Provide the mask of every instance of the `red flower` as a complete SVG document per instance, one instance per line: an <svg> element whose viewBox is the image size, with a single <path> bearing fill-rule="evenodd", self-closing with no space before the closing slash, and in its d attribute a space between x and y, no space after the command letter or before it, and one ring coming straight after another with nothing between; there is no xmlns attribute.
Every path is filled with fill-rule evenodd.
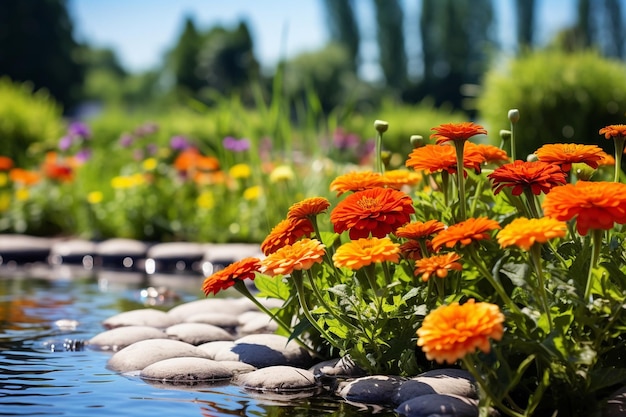
<svg viewBox="0 0 626 417"><path fill-rule="evenodd" d="M399 227L409 222L411 213L415 213L411 198L406 193L389 188L373 188L354 193L339 203L331 213L330 218L336 233L341 233L348 230L351 239L367 238L370 234L375 237L381 238L394 231Z"/></svg>
<svg viewBox="0 0 626 417"><path fill-rule="evenodd" d="M261 265L260 259L249 257L233 263L208 277L204 280L202 288L205 295L207 296L211 293L216 294L220 291L235 285L237 280L251 279L255 279L255 272L259 272Z"/></svg>
<svg viewBox="0 0 626 417"><path fill-rule="evenodd" d="M553 187L567 183L566 174L558 166L539 161L531 162L517 160L512 163L506 164L497 168L490 174L487 177L493 182L494 194L498 194L505 187L512 187L512 194L517 196L523 193L524 189L530 189L534 195L538 195L542 192L547 194Z"/></svg>

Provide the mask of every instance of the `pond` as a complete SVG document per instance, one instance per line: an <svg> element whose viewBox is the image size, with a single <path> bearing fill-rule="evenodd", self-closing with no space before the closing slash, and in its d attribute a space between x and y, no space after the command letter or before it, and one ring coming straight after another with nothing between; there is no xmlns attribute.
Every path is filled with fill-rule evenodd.
<svg viewBox="0 0 626 417"><path fill-rule="evenodd" d="M153 298L147 298L145 289L153 285L147 275L105 271L97 272L59 268L40 271L30 270L0 270L0 416L138 416L163 415L216 417L223 416L304 416L329 415L350 417L372 414L382 417L397 416L395 412L387 410L364 409L329 396L295 400L287 397L271 397L255 395L231 384L201 388L165 388L151 385L138 378L120 375L105 368L111 353L82 348L82 342L103 331L101 320L121 312L144 307ZM177 303L197 299L203 295L197 292L202 278L198 276L176 276L166 277L169 289L176 295L176 301L164 304L165 309Z"/></svg>

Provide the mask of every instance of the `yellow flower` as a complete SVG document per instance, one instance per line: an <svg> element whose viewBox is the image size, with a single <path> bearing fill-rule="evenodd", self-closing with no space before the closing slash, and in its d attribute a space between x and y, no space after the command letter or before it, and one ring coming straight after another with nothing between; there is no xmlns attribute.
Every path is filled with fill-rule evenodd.
<svg viewBox="0 0 626 417"><path fill-rule="evenodd" d="M29 199L30 193L28 189L26 188L20 188L16 190L15 195L15 196L18 201L25 201Z"/></svg>
<svg viewBox="0 0 626 417"><path fill-rule="evenodd" d="M8 183L8 175L4 172L0 172L0 187L3 187L7 185Z"/></svg>
<svg viewBox="0 0 626 417"><path fill-rule="evenodd" d="M212 192L208 190L204 190L198 197L196 201L197 205L201 208L204 209L209 210L215 207L215 200L214 196Z"/></svg>
<svg viewBox="0 0 626 417"><path fill-rule="evenodd" d="M567 229L566 222L549 217L528 219L521 217L514 220L502 229L497 235L497 239L502 248L514 245L522 249L528 251L534 243L544 243L551 239L565 236Z"/></svg>
<svg viewBox="0 0 626 417"><path fill-rule="evenodd" d="M243 194L243 198L249 201L258 200L260 197L262 193L262 188L259 186L253 186L244 190Z"/></svg>
<svg viewBox="0 0 626 417"><path fill-rule="evenodd" d="M101 203L103 199L103 193L100 191L93 191L87 194L87 201L91 204L95 205Z"/></svg>
<svg viewBox="0 0 626 417"><path fill-rule="evenodd" d="M233 178L238 179L245 179L250 177L251 175L251 169L249 165L247 164L241 163L232 166L229 171L229 175Z"/></svg>
<svg viewBox="0 0 626 417"><path fill-rule="evenodd" d="M148 158L143 161L142 166L145 171L152 171L157 168L158 163L156 159L154 158Z"/></svg>
<svg viewBox="0 0 626 417"><path fill-rule="evenodd" d="M8 192L4 192L0 194L0 212L3 212L7 210L10 206L11 201L11 197L9 193Z"/></svg>
<svg viewBox="0 0 626 417"><path fill-rule="evenodd" d="M275 168L270 174L270 182L274 183L292 180L296 177L292 169L289 165L280 165Z"/></svg>
<svg viewBox="0 0 626 417"><path fill-rule="evenodd" d="M145 181L143 175L139 173L128 176L117 176L111 179L111 186L116 189L121 189L132 188L139 185L143 184Z"/></svg>

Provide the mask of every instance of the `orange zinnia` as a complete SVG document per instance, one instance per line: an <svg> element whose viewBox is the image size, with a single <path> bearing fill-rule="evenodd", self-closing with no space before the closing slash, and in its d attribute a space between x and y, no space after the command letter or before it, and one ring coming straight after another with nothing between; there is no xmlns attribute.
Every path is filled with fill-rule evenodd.
<svg viewBox="0 0 626 417"><path fill-rule="evenodd" d="M560 165L563 171L569 172L573 163L584 163L594 169L598 167L599 163L603 158L604 151L596 145L574 144L564 144L559 143L555 144L547 144L538 149L535 153L539 161Z"/></svg>
<svg viewBox="0 0 626 417"><path fill-rule="evenodd" d="M384 185L390 188L399 190L404 186L414 185L418 183L422 179L422 175L417 172L413 172L406 170L390 170L384 172L383 177Z"/></svg>
<svg viewBox="0 0 626 417"><path fill-rule="evenodd" d="M0 156L0 171L6 171L10 170L13 166L13 161L11 158L4 156Z"/></svg>
<svg viewBox="0 0 626 417"><path fill-rule="evenodd" d="M509 162L509 157L505 150L504 150L492 145L482 144L474 144L471 142L466 142L466 148L468 145L475 147L478 152L485 158L485 163L492 163Z"/></svg>
<svg viewBox="0 0 626 417"><path fill-rule="evenodd" d="M249 257L233 263L221 270L216 272L204 280L202 288L203 292L207 296L211 293L215 294L236 284L236 280L255 279L255 272L259 271L261 264L258 258Z"/></svg>
<svg viewBox="0 0 626 417"><path fill-rule="evenodd" d="M422 273L422 281L427 282L432 274L434 274L439 278L443 278L447 277L449 270L455 270L459 271L462 270L462 265L456 261L460 260L460 256L453 252L445 254L433 256L416 260L414 274L416 276Z"/></svg>
<svg viewBox="0 0 626 417"><path fill-rule="evenodd" d="M550 217L536 218L530 219L522 217L514 220L498 232L497 238L498 242L502 248L514 245L528 251L534 243L544 243L551 239L562 237L566 235L567 226L565 222Z"/></svg>
<svg viewBox="0 0 626 417"><path fill-rule="evenodd" d="M313 264L322 262L325 254L325 246L319 240L306 238L289 245L284 246L261 261L261 272L270 276L281 275L289 275L295 270L307 270L311 268Z"/></svg>
<svg viewBox="0 0 626 417"><path fill-rule="evenodd" d="M509 163L495 169L492 173L487 176L493 183L494 194L498 194L505 187L512 187L512 194L517 196L523 193L525 189L530 189L534 195L538 195L542 192L547 193L555 186L562 185L567 182L566 175L558 166L539 161L529 162L517 160L512 163Z"/></svg>
<svg viewBox="0 0 626 417"><path fill-rule="evenodd" d="M334 265L339 268L345 267L353 270L357 270L365 266L375 263L388 261L398 264L400 251L398 243L393 243L388 237L380 238L372 238L354 240L344 244L338 248L333 256Z"/></svg>
<svg viewBox="0 0 626 417"><path fill-rule="evenodd" d="M478 134L487 134L487 131L483 127L472 122L462 122L460 123L449 123L440 125L431 129L436 132L429 137L432 139L436 139L436 144L440 144L449 141L464 141Z"/></svg>
<svg viewBox="0 0 626 417"><path fill-rule="evenodd" d="M389 188L374 188L357 192L348 196L335 207L331 213L330 219L334 226L334 232L339 233L349 230L350 239L366 238L370 235L381 238L394 231L399 227L409 222L411 213L415 213L411 198L403 192Z"/></svg>
<svg viewBox="0 0 626 417"><path fill-rule="evenodd" d="M330 183L330 191L336 191L338 196L344 194L342 193L360 191L377 187L381 187L385 185L384 179L380 173L369 171L360 171L358 172L351 172L337 177Z"/></svg>
<svg viewBox="0 0 626 417"><path fill-rule="evenodd" d="M28 186L32 185L40 181L41 176L38 172L34 171L25 170L20 168L13 168L9 173L9 177L11 181L17 183L22 184Z"/></svg>
<svg viewBox="0 0 626 417"><path fill-rule="evenodd" d="M421 347L428 360L435 360L440 364L444 362L451 364L471 353L473 353L478 349L485 353L490 353L490 339L498 341L502 338L504 330L503 326L504 316L497 305L483 302L476 303L473 298L461 305L457 302L447 305L443 305L432 311L424 318L421 327L417 330L418 340L417 345Z"/></svg>
<svg viewBox="0 0 626 417"><path fill-rule="evenodd" d="M437 251L444 245L450 249L459 243L463 246L468 245L474 241L490 238L488 231L499 229L501 228L497 221L484 217L470 218L465 221L452 225L435 236L432 241L434 250Z"/></svg>
<svg viewBox="0 0 626 417"><path fill-rule="evenodd" d="M612 229L615 223L622 224L626 223L626 184L611 182L595 182L579 181L575 184L569 184L554 188L546 197L542 205L545 215L562 221L569 221L575 218L578 234L586 235L589 229L606 230Z"/></svg>
<svg viewBox="0 0 626 417"><path fill-rule="evenodd" d="M407 259L411 259L416 260L423 258L424 254L422 252L422 248L419 241L415 240L408 240L400 245L400 251L403 257ZM430 241L426 241L426 245L428 250L432 250L432 246Z"/></svg>
<svg viewBox="0 0 626 417"><path fill-rule="evenodd" d="M626 125L622 124L615 125L610 125L603 128L599 130L599 134L604 135L606 139L609 139L617 137L626 137Z"/></svg>
<svg viewBox="0 0 626 417"><path fill-rule="evenodd" d="M293 219L287 218L278 223L270 232L261 244L261 250L266 256L286 245L290 245L292 244L304 236L309 236L313 231L313 226L308 219Z"/></svg>
<svg viewBox="0 0 626 417"><path fill-rule="evenodd" d="M292 205L288 211L287 218L296 220L299 219L303 219L307 218L311 216L316 216L326 211L330 205L330 203L326 198L320 197L311 197L313 198L308 198Z"/></svg>
<svg viewBox="0 0 626 417"><path fill-rule="evenodd" d="M418 148L414 148L405 164L407 167L412 168L417 171L423 171L427 174L443 171L446 171L451 174L456 174L457 170L457 163L455 149L453 146L442 146L429 144ZM484 156L474 147L464 147L464 155L463 162L464 168L472 169L479 174L482 165L485 161Z"/></svg>
<svg viewBox="0 0 626 417"><path fill-rule="evenodd" d="M416 239L427 238L434 234L439 232L445 229L445 225L441 222L437 220L429 220L425 222L417 221L409 223L397 229L394 234L398 237L402 238L411 239Z"/></svg>

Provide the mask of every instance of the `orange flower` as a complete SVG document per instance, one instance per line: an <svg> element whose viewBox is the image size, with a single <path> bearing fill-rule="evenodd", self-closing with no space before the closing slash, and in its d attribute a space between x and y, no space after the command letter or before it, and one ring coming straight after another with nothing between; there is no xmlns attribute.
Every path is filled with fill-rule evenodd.
<svg viewBox="0 0 626 417"><path fill-rule="evenodd" d="M187 148L178 155L174 162L174 167L181 172L186 172L198 170L203 171L214 171L219 170L220 166L219 161L214 157L203 156L196 148Z"/></svg>
<svg viewBox="0 0 626 417"><path fill-rule="evenodd" d="M334 232L339 233L349 230L350 239L366 238L370 235L381 238L394 231L399 227L409 222L411 213L415 213L411 198L406 194L400 191L388 188L374 188L356 192L348 196L335 207L331 213L330 219L334 226Z"/></svg>
<svg viewBox="0 0 626 417"><path fill-rule="evenodd" d="M536 219L530 219L522 217L515 219L498 232L497 239L499 244L503 248L513 245L517 246L522 249L528 251L534 243L544 243L551 239L562 237L566 235L567 226L565 222L553 218L547 217Z"/></svg>
<svg viewBox="0 0 626 417"><path fill-rule="evenodd" d="M412 222L403 226L398 228L394 233L397 237L409 239L416 239L427 238L445 229L445 225L441 222L437 220L429 220L425 222L418 221Z"/></svg>
<svg viewBox="0 0 626 417"><path fill-rule="evenodd" d="M388 261L398 264L400 251L398 243L394 243L387 237L379 239L373 236L373 238L353 240L342 245L338 248L333 256L334 265L339 268L345 267L353 270L357 270L365 266L375 263Z"/></svg>
<svg viewBox="0 0 626 417"><path fill-rule="evenodd" d="M351 172L337 177L330 183L330 191L336 191L338 196L350 191L354 192L384 186L385 184L384 180L381 174L370 171L361 171L357 172Z"/></svg>
<svg viewBox="0 0 626 417"><path fill-rule="evenodd" d="M596 145L574 144L545 144L534 153L540 161L560 165L563 171L569 172L573 163L584 163L594 169L598 167L599 163L603 158L603 150Z"/></svg>
<svg viewBox="0 0 626 417"><path fill-rule="evenodd" d="M503 328L504 316L497 305L483 302L475 303L474 298L461 305L456 302L449 305L443 305L432 311L424 318L421 327L417 330L418 340L417 345L422 347L427 359L436 361L440 364L444 362L451 364L471 353L473 353L478 349L485 353L490 353L490 339L498 341L502 338L504 330Z"/></svg>
<svg viewBox="0 0 626 417"><path fill-rule="evenodd" d="M449 248L453 247L459 242L463 247L475 241L490 238L488 231L502 228L497 221L484 217L478 218L470 218L465 221L452 225L435 236L432 241L434 250L437 251L444 245Z"/></svg>
<svg viewBox="0 0 626 417"><path fill-rule="evenodd" d="M422 252L422 248L418 240L408 240L400 245L400 251L403 257L407 259L417 260L422 258L425 256ZM426 240L426 247L429 252L432 251L432 245L430 240Z"/></svg>
<svg viewBox="0 0 626 417"><path fill-rule="evenodd" d="M615 125L610 125L603 128L599 130L599 134L604 135L606 139L609 139L617 137L626 137L626 125L622 124Z"/></svg>
<svg viewBox="0 0 626 417"><path fill-rule="evenodd" d="M404 186L414 185L421 181L422 175L417 172L413 172L405 170L390 170L384 172L383 177L384 185L390 188L399 190Z"/></svg>
<svg viewBox="0 0 626 417"><path fill-rule="evenodd" d="M259 271L261 264L259 259L251 257L249 257L233 263L221 270L216 272L204 280L202 288L203 292L207 296L211 293L216 294L220 291L235 285L237 280L251 279L252 281L255 277L255 272Z"/></svg>
<svg viewBox="0 0 626 417"><path fill-rule="evenodd" d="M423 171L427 174L443 171L453 174L457 173L456 160L456 154L453 146L442 146L429 144L418 148L414 148L405 164L407 167L412 168L417 171ZM466 146L464 149L464 157L463 162L464 168L472 169L479 174L482 165L485 161L484 156L478 151L476 147Z"/></svg>
<svg viewBox="0 0 626 417"><path fill-rule="evenodd" d="M312 267L313 264L322 262L325 254L325 246L319 240L306 238L289 245L284 246L261 261L261 272L270 276L281 275L289 275L295 270L306 270Z"/></svg>
<svg viewBox="0 0 626 417"><path fill-rule="evenodd" d="M326 211L330 205L330 203L326 198L320 197L313 197L301 201L292 205L289 209L287 216L287 218L295 220L299 219L303 219L307 218L311 216L316 216Z"/></svg>
<svg viewBox="0 0 626 417"><path fill-rule="evenodd" d="M615 164L615 158L611 155L605 152L603 152L602 157L602 159L598 161L599 166L607 165L608 166L614 166Z"/></svg>
<svg viewBox="0 0 626 417"><path fill-rule="evenodd" d="M485 163L496 163L507 162L509 161L509 157L505 151L497 147L492 145L482 144L475 144L471 142L467 142L465 146L471 146L475 147L478 152L485 158Z"/></svg>
<svg viewBox="0 0 626 417"><path fill-rule="evenodd" d="M569 184L554 188L546 197L542 205L545 215L563 221L569 221L575 218L578 233L585 236L589 229L610 230L615 223L622 224L626 223L626 184L611 182L595 182L579 181L575 184Z"/></svg>
<svg viewBox="0 0 626 417"><path fill-rule="evenodd" d="M46 177L63 182L68 182L72 180L74 175L72 167L68 164L61 158L60 159L54 151L46 153L42 169Z"/></svg>
<svg viewBox="0 0 626 417"><path fill-rule="evenodd" d="M422 281L427 282L432 274L434 274L439 278L446 278L449 270L455 270L459 271L462 270L462 265L456 261L460 260L460 256L453 252L451 252L446 254L433 256L416 260L414 273L416 276L422 273Z"/></svg>
<svg viewBox="0 0 626 417"><path fill-rule="evenodd" d="M293 219L287 218L278 223L271 231L261 244L261 250L266 256L287 245L291 245L292 244L304 236L309 236L313 231L313 227L311 223L308 219Z"/></svg>
<svg viewBox="0 0 626 417"><path fill-rule="evenodd" d="M430 129L436 132L429 137L432 139L436 139L436 144L440 144L449 141L464 141L478 134L487 134L487 131L483 127L472 122L463 122L459 123L454 123L442 124L437 127Z"/></svg>
<svg viewBox="0 0 626 417"><path fill-rule="evenodd" d="M40 181L41 177L39 173L34 171L30 171L19 168L13 168L9 173L9 177L11 181L24 185L29 186L34 184Z"/></svg>
<svg viewBox="0 0 626 417"><path fill-rule="evenodd" d="M13 161L11 158L4 156L0 156L0 171L6 171L10 170L13 166Z"/></svg>
<svg viewBox="0 0 626 417"><path fill-rule="evenodd" d="M547 194L553 187L567 183L566 174L557 166L544 162L539 161L531 162L517 160L512 163L509 163L497 168L490 174L486 176L493 182L494 194L498 194L505 187L513 187L512 194L516 196L522 194L525 189L530 189L534 195L538 195L542 192Z"/></svg>

